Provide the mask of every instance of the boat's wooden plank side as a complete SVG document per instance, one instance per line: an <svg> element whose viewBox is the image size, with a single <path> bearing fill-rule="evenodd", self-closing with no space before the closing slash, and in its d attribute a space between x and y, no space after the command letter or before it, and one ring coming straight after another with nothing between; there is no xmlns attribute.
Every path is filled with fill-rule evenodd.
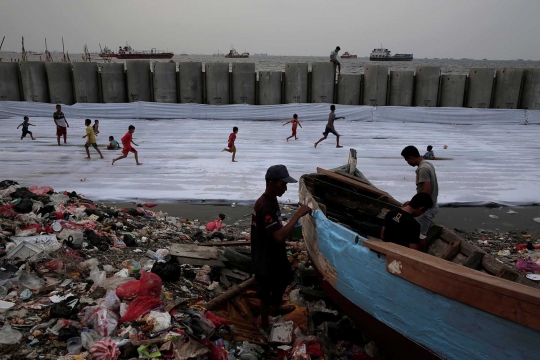
<svg viewBox="0 0 540 360"><path fill-rule="evenodd" d="M365 241L363 245L386 256L387 262L386 267L389 272L406 280L442 295L506 319L540 331L540 291L520 284L499 278L438 258L396 244L377 241Z"/></svg>
<svg viewBox="0 0 540 360"><path fill-rule="evenodd" d="M351 178L341 175L332 171L326 170L321 168L317 168L317 172L325 175L331 178L356 187L370 192L377 195L381 196L385 196L391 199L393 199L389 194L375 187L367 185L363 182L351 179Z"/></svg>
<svg viewBox="0 0 540 360"><path fill-rule="evenodd" d="M392 274L386 271L386 256L363 246L364 239L357 234L327 219L321 211L316 211L312 217L304 217L303 224L304 235L310 258L315 257L314 264L318 268L318 264L325 263L328 270L319 270L335 290L349 301L387 326L446 359L491 359L489 360L516 358L531 359L540 358L540 346L536 346L540 332L486 312L438 294ZM383 337L379 341L388 341Z"/></svg>

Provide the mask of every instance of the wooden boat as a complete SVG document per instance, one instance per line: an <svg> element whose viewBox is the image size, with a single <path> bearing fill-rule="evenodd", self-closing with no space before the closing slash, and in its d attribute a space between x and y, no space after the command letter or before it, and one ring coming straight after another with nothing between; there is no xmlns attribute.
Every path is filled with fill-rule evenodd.
<svg viewBox="0 0 540 360"><path fill-rule="evenodd" d="M301 176L299 187L300 201L314 209L314 214L303 218L303 234L309 255L321 278L321 284L330 297L354 320L360 324L367 335L387 349L392 359L540 359L540 290L537 285L496 260L481 249L463 240L453 231L436 225L432 226L427 236L429 250L427 254L395 244L378 240L384 215L390 210L400 206L399 202L370 183L356 168L356 152L351 150L349 165L329 171L321 169L315 174Z"/></svg>

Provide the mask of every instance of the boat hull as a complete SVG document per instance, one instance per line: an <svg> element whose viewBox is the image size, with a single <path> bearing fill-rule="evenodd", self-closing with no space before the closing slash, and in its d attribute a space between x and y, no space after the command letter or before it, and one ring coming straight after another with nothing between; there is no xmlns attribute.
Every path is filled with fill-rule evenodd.
<svg viewBox="0 0 540 360"><path fill-rule="evenodd" d="M105 58L131 59L170 59L175 55L172 53L163 53L159 54L101 54L98 56Z"/></svg>
<svg viewBox="0 0 540 360"><path fill-rule="evenodd" d="M341 56L341 58L346 59L356 59L357 57L357 55L352 55L350 56Z"/></svg>
<svg viewBox="0 0 540 360"><path fill-rule="evenodd" d="M386 57L382 58L376 57L370 57L370 61L411 61L414 59L411 57Z"/></svg>
<svg viewBox="0 0 540 360"><path fill-rule="evenodd" d="M226 55L223 57L228 58L249 58L249 55Z"/></svg>
<svg viewBox="0 0 540 360"><path fill-rule="evenodd" d="M422 359L426 358L461 359L531 359L540 358L540 347L536 344L540 331L518 324L433 292L392 274L387 271L385 255L371 250L362 244L367 240L356 233L327 219L306 186L304 176L300 181L300 201L315 210L313 217L303 217L303 235L310 258L317 269L323 276L322 285L335 302L355 320L372 339L388 348L398 358Z"/></svg>

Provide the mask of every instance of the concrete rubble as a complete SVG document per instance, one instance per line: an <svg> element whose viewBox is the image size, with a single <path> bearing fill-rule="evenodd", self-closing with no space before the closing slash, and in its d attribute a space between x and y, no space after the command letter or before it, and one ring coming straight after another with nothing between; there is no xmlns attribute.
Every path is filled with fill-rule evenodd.
<svg viewBox="0 0 540 360"><path fill-rule="evenodd" d="M12 180L0 181L0 355L0 359L182 359L318 359L369 359L381 356L376 345L364 336L348 317L344 316L319 288L317 276L308 259L302 239L288 241L289 257L295 276L284 297L283 305L293 305L293 312L273 318L270 335L260 329L259 302L253 289L250 254L250 214L233 226L222 224L223 216L208 224L151 211L154 204L134 204L133 208L119 209L96 203L75 192L56 192L50 187L23 187ZM284 216L290 215L292 209L285 205L282 210Z"/></svg>

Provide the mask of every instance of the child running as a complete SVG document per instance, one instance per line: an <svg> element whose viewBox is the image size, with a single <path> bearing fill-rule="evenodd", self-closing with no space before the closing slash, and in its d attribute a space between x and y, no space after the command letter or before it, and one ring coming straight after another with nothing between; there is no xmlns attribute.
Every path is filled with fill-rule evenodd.
<svg viewBox="0 0 540 360"><path fill-rule="evenodd" d="M94 125L92 126L95 134L97 136L99 133L99 120L96 119Z"/></svg>
<svg viewBox="0 0 540 360"><path fill-rule="evenodd" d="M298 116L299 115L295 114L293 115L293 119L283 124L283 126L284 126L289 123L292 123L292 135L287 138L286 139L287 143L290 138L294 137L296 141L298 139L296 135L297 133L297 127L298 125L302 128L300 121L298 120Z"/></svg>
<svg viewBox="0 0 540 360"><path fill-rule="evenodd" d="M117 158L112 160L112 166L117 161L121 159L126 158L129 152L133 152L135 157L136 163L137 165L141 165L143 164L138 161L138 152L131 145L133 142L133 145L138 146L138 144L134 143L133 140L132 134L134 133L135 129L134 125L130 125L128 129L128 131L121 140L123 145L122 153L123 155Z"/></svg>
<svg viewBox="0 0 540 360"><path fill-rule="evenodd" d="M226 151L232 153L232 162L237 162L235 159L236 152L236 148L234 143L236 139L236 135L238 132L238 127L234 126L236 127L233 127L233 131L230 135L228 141L228 148L224 148L221 152Z"/></svg>
<svg viewBox="0 0 540 360"><path fill-rule="evenodd" d="M36 126L34 125L29 123L29 118L28 116L24 116L24 121L16 128L19 129L22 125L22 131L21 140L26 137L27 133L28 134L31 136L32 140L35 140L32 133L28 130L29 126Z"/></svg>
<svg viewBox="0 0 540 360"><path fill-rule="evenodd" d="M93 127L91 126L91 122L90 118L85 120L86 129L86 133L87 134L82 137L83 138L89 137L88 138L85 144L85 150L86 148L87 157L84 159L91 159L89 149L90 146L93 146L99 154L102 160L104 158L101 152L97 147L96 138Z"/></svg>
<svg viewBox="0 0 540 360"><path fill-rule="evenodd" d="M121 148L119 144L114 138L113 136L109 136L109 140L110 142L108 146L107 147L108 150L117 150Z"/></svg>
<svg viewBox="0 0 540 360"><path fill-rule="evenodd" d="M317 141L314 145L315 149L319 143L327 138L328 134L331 133L335 135L336 137L336 148L340 148L344 147L339 145L339 141L340 135L336 131L334 125L334 121L340 119L345 119L345 117L336 117L334 111L335 113L335 105L331 105L330 110L331 108L331 114L330 112L328 122L325 129L325 132L323 132L323 137Z"/></svg>

